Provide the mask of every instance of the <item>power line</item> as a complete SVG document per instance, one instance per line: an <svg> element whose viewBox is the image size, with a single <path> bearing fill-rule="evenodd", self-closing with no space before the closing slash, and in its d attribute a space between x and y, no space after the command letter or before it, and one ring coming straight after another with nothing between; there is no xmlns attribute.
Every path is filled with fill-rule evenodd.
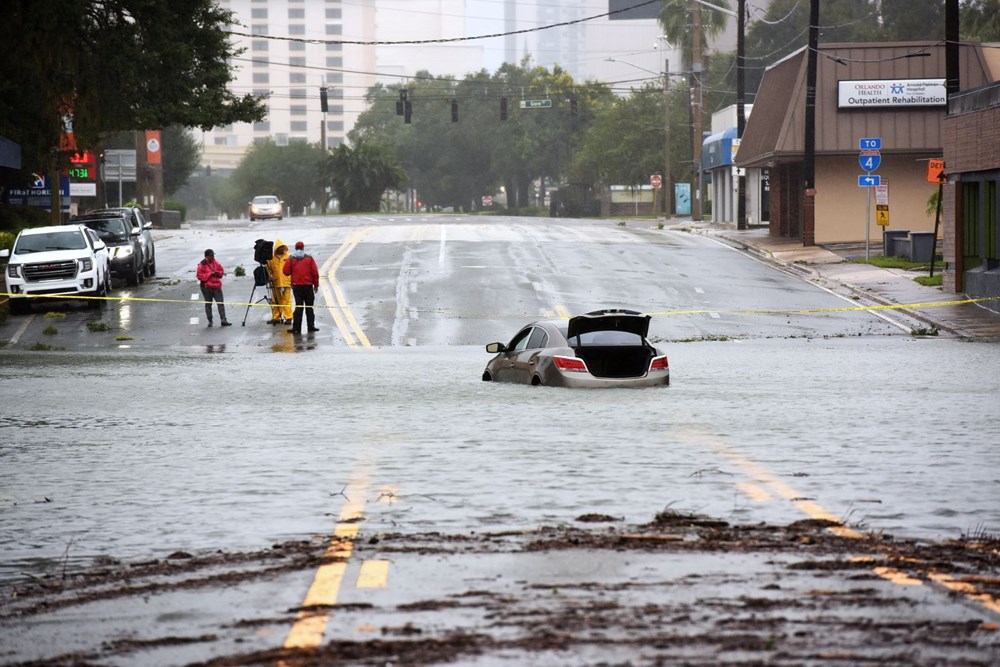
<svg viewBox="0 0 1000 667"><path fill-rule="evenodd" d="M537 27L505 32L465 37L442 38L422 40L398 40L390 41L368 40L339 40L263 35L234 31L223 31L229 35L248 38L311 44L332 44L373 46L438 44L470 41L531 33L561 27L574 25L610 16L644 6L660 2L660 0L646 0L638 4L592 16Z"/></svg>

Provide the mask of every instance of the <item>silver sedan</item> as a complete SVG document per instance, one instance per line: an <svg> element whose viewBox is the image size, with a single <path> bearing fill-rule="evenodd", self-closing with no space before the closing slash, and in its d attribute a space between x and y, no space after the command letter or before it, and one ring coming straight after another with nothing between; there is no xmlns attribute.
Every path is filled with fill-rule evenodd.
<svg viewBox="0 0 1000 667"><path fill-rule="evenodd" d="M483 381L497 381L539 385L574 387L642 387L669 384L669 366L666 354L646 339L651 316L628 310L600 310L564 320L547 320L534 322L523 327L508 343L495 342L485 346L488 352L496 355L488 363L482 377Z"/></svg>

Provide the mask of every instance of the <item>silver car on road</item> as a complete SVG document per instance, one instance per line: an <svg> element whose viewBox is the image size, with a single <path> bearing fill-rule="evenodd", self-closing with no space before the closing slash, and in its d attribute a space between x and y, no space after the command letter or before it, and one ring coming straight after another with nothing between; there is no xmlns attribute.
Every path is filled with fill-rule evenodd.
<svg viewBox="0 0 1000 667"><path fill-rule="evenodd" d="M482 380L569 387L642 387L669 384L669 364L666 354L647 340L650 316L628 310L599 310L565 320L547 320L534 322L523 327L508 343L494 342L486 346L486 351L495 354L483 371Z"/></svg>

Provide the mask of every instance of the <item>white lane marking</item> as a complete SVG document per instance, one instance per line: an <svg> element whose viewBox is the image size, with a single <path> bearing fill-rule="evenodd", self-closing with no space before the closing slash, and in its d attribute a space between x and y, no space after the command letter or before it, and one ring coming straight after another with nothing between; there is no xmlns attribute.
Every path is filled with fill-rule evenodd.
<svg viewBox="0 0 1000 667"><path fill-rule="evenodd" d="M419 311L413 308L411 308L409 312L409 316L411 320L415 320L419 319Z"/></svg>
<svg viewBox="0 0 1000 667"><path fill-rule="evenodd" d="M31 322L35 319L35 315L32 314L26 317L20 327L16 331L7 344L12 346L17 344Z"/></svg>
<svg viewBox="0 0 1000 667"><path fill-rule="evenodd" d="M196 301L201 299L201 295L196 293L191 295L191 299L192 301Z"/></svg>
<svg viewBox="0 0 1000 667"><path fill-rule="evenodd" d="M438 261L438 266L439 272L443 269L445 262L446 252L445 254L446 240L446 228L444 225L440 225L440 237Z"/></svg>
<svg viewBox="0 0 1000 667"><path fill-rule="evenodd" d="M199 323L199 318L197 317L191 317L189 321L190 325L198 325Z"/></svg>
<svg viewBox="0 0 1000 667"><path fill-rule="evenodd" d="M408 338L407 340L407 344L412 347L417 345L415 344L417 344L416 338Z"/></svg>
<svg viewBox="0 0 1000 667"><path fill-rule="evenodd" d="M703 289L699 287L695 287L695 292L699 294L703 294L705 293Z"/></svg>
<svg viewBox="0 0 1000 667"><path fill-rule="evenodd" d="M720 319L720 317L719 313L714 312L710 312L709 315L711 318L716 319Z"/></svg>

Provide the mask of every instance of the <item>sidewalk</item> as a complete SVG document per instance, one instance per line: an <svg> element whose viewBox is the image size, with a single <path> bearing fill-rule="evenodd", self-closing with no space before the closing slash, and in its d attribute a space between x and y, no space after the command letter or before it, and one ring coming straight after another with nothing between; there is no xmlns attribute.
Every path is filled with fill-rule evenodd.
<svg viewBox="0 0 1000 667"><path fill-rule="evenodd" d="M854 263L848 259L864 255L864 245L831 249L818 246L807 247L797 240L770 236L767 228L737 230L731 226L717 224L673 221L669 228L716 237L765 261L801 273L806 280L826 286L839 286L859 297L883 305L913 305L897 310L940 330L960 337L977 340L1000 341L1000 313L975 303L948 305L932 305L967 299L966 295L946 292L939 288L920 285L912 279L921 274L897 269L885 269L862 263ZM879 254L882 248L878 245L869 248L870 254Z"/></svg>

